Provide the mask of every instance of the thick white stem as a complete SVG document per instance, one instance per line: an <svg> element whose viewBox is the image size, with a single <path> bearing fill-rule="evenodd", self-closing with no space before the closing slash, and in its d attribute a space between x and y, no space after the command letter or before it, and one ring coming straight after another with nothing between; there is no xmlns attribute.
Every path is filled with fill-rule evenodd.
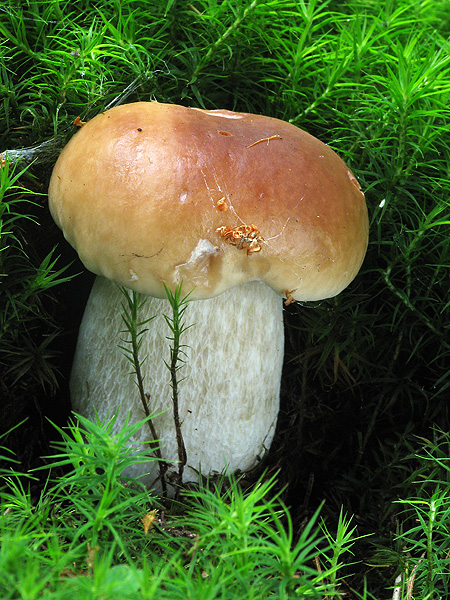
<svg viewBox="0 0 450 600"><path fill-rule="evenodd" d="M222 472L226 466L230 472L251 470L263 457L271 445L277 420L284 342L281 298L262 282L251 282L230 290L215 298L190 302L185 312L185 325L192 325L182 336L181 343L186 345L186 364L179 372L179 400L183 437L187 453L187 464L184 470L184 481L197 481L199 470L204 476ZM71 397L73 410L92 419L97 411L102 420L118 412L117 427L121 426L129 413L131 423L145 417L129 362L118 347L122 338L126 337L121 316L123 296L117 286L104 278L98 277L95 282L82 321L71 377ZM149 408L152 413L166 412L154 419L163 458L174 466L168 470L176 472L177 449L171 402L170 374L164 362L170 360L168 337L170 332L162 315L172 313L167 300L149 298L139 321L157 315L148 325L140 353L141 360L145 359L143 366L145 392L149 394ZM150 485L158 476L157 463L147 463L135 467L131 475L149 474L144 480ZM150 440L149 429L145 426L136 435L136 442Z"/></svg>

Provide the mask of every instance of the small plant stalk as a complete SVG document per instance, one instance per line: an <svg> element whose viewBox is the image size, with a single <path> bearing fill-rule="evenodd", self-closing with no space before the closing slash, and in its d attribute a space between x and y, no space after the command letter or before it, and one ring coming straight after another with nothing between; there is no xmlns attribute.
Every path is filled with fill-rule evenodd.
<svg viewBox="0 0 450 600"><path fill-rule="evenodd" d="M163 315L173 335L168 338L172 343L170 349L170 364L165 363L170 372L172 392L173 414L178 452L178 483L182 484L183 473L187 460L187 455L182 432L179 410L179 405L178 386L179 382L177 374L179 369L183 367L185 353L180 342L181 335L187 328L183 321L184 313L187 307L188 299L188 295L182 298L181 294L182 282L173 293L165 286L167 296L172 309L172 316Z"/></svg>
<svg viewBox="0 0 450 600"><path fill-rule="evenodd" d="M183 470L187 460L187 455L182 433L179 413L178 390L178 384L176 372L177 370L177 365L179 358L179 339L174 338L174 343L171 349L171 361L170 368L172 392L173 410L173 415L176 433L178 452L178 476L180 484L182 481Z"/></svg>
<svg viewBox="0 0 450 600"><path fill-rule="evenodd" d="M120 288L127 301L126 307L122 302L123 312L122 317L131 338L125 342L130 344L131 348L120 346L128 360L132 363L136 377L136 383L139 391L139 395L151 434L152 440L155 444L158 439L156 430L150 415L148 404L150 396L144 389L144 378L141 367L142 362L139 355L143 335L148 329L139 329L148 323L151 319L141 322L138 321L138 312L145 302L146 298L142 299L140 294L134 291L130 291L125 288ZM167 463L163 461L160 448L157 447L152 450L158 459L158 463L162 490L164 497L167 493L165 477L167 469Z"/></svg>

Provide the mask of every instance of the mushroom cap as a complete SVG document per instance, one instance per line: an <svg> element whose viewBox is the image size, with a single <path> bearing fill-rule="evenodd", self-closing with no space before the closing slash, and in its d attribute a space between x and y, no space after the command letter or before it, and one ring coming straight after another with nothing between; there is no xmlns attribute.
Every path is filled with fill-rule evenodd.
<svg viewBox="0 0 450 600"><path fill-rule="evenodd" d="M186 292L193 288L192 298L212 297L246 281L262 280L278 293L296 300L315 300L335 296L352 281L361 266L368 244L368 219L365 198L355 177L338 155L325 144L292 124L264 116L220 110L204 110L154 102L139 102L115 107L93 118L76 133L63 150L54 167L49 188L49 206L54 219L89 270L137 291L161 298L166 296L164 284L173 290L181 280Z"/></svg>

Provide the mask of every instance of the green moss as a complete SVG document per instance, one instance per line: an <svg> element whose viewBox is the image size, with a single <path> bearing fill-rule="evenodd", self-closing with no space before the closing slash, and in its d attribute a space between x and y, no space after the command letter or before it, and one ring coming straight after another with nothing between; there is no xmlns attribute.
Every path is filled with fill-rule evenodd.
<svg viewBox="0 0 450 600"><path fill-rule="evenodd" d="M328 143L346 160L364 187L370 215L370 243L362 270L350 287L335 299L312 305L288 307L285 312L287 345L279 432L272 450L272 463L282 465L280 481L289 483L287 495L295 522L326 498L324 511L338 527L340 506L360 516L362 533L375 533L378 539L390 540L397 489L416 467L404 459L412 435L429 435L434 425L448 427L448 397L450 386L450 304L448 291L450 261L449 8L448 0L359 0L337 1L275 0L117 1L105 3L30 0L0 4L0 152L36 146L32 153L24 150L23 157L37 161L24 174L20 166L3 168L0 219L1 308L0 375L5 396L24 398L31 384L49 398L56 383L62 384L54 354L61 327L56 316L55 295L74 293L62 270L70 259L54 260L61 250L50 250L37 232L44 230L49 239L59 240L46 211L44 194L55 154L76 129L72 122L79 116L85 121L114 103L153 99L196 106L255 112L291 121ZM363 540L359 551L364 559L368 550ZM136 577L129 569L123 577ZM23 185L35 193L24 193Z"/></svg>

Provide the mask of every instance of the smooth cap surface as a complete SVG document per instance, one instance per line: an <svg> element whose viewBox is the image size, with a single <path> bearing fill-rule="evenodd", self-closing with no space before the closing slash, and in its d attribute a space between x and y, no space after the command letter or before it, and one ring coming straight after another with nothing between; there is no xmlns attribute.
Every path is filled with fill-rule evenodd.
<svg viewBox="0 0 450 600"><path fill-rule="evenodd" d="M53 217L88 269L135 290L158 297L165 297L163 283L173 289L182 279L185 292L194 287L193 298L211 297L248 280L262 280L283 297L288 293L295 300L316 300L336 295L349 284L358 272L366 252L368 237L368 219L365 199L356 179L342 160L324 143L289 123L263 116L219 110L210 111L153 102L141 102L115 107L93 118L74 135L62 152L54 168L49 188L49 205Z"/></svg>

